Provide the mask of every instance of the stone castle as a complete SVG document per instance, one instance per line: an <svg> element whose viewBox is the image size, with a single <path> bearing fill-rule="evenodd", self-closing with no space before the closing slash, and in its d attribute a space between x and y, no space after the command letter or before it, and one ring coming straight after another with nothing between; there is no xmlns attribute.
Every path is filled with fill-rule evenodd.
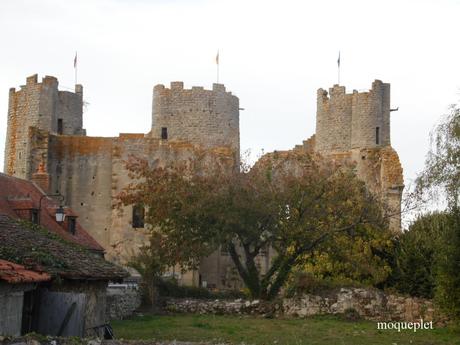
<svg viewBox="0 0 460 345"><path fill-rule="evenodd" d="M124 162L132 155L166 164L195 157L198 151L222 158L236 165L239 161L240 148L239 125L239 100L221 84L214 84L211 91L198 86L185 90L182 82L172 82L169 89L161 84L153 88L152 127L149 133L120 134L116 137L88 137L83 126L83 86L75 85L75 92L59 91L57 78L46 76L39 82L36 74L27 78L26 84L19 89L10 88L4 173L33 181L47 193L59 193L65 196L66 203L79 214L79 221L104 248L108 259L123 264L145 243L147 232L135 209L126 207L120 213L115 207L115 197L130 181ZM397 231L400 227L400 208L403 185L402 170L397 153L390 146L390 85L376 80L369 92L346 94L345 87L336 85L327 92L319 88L318 95L316 134L290 152L318 152L334 159L355 161L358 174L373 192L379 193L395 214L391 221L391 227ZM228 253L218 251L201 262L200 269L181 276L182 282L220 288L235 287L236 275ZM269 265L269 252L259 257L259 264L263 272Z"/></svg>

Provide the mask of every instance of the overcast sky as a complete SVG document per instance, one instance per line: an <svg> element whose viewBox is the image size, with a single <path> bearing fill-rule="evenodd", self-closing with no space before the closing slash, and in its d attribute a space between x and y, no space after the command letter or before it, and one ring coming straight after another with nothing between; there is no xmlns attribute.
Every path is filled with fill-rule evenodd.
<svg viewBox="0 0 460 345"><path fill-rule="evenodd" d="M347 91L369 89L374 78L391 83L392 108L399 107L399 111L392 113L392 145L399 152L407 185L422 167L428 147L430 131L451 103L458 102L460 86L459 1L438 0L434 1L266 1L233 0L227 1L186 0L90 0L86 1L30 0L0 0L0 166L2 170L7 119L8 89L25 83L25 78L34 73L57 76L62 89L72 88L74 83L73 55L78 51L78 82L84 84L84 98L88 103L84 115L84 125L89 136L116 136L120 132L148 132L151 125L152 87L160 83L168 85L170 81L184 81L186 87L199 86L210 88L216 77L215 54L220 49L220 81L240 99L240 105L246 109L240 113L241 147L254 153L288 149L310 137L315 132L316 90L337 84L337 56L341 50L341 84L347 86Z"/></svg>

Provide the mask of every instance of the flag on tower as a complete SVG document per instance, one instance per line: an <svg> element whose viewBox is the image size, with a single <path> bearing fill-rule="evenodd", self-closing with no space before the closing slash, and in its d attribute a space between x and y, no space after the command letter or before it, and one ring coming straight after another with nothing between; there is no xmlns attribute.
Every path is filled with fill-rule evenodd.
<svg viewBox="0 0 460 345"><path fill-rule="evenodd" d="M219 50L217 52L216 59L216 63L218 66L219 62Z"/></svg>
<svg viewBox="0 0 460 345"><path fill-rule="evenodd" d="M76 68L77 64L77 51L74 58L74 68Z"/></svg>
<svg viewBox="0 0 460 345"><path fill-rule="evenodd" d="M340 67L340 52L339 50L338 61L337 59L338 67Z"/></svg>

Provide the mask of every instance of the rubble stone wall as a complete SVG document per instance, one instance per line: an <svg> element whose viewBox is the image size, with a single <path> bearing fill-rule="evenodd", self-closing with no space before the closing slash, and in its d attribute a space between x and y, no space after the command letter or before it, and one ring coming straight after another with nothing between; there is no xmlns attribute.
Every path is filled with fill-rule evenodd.
<svg viewBox="0 0 460 345"><path fill-rule="evenodd" d="M118 288L107 288L107 320L121 320L133 315L134 311L141 305L141 295L139 290L134 288L128 288L124 289Z"/></svg>
<svg viewBox="0 0 460 345"><path fill-rule="evenodd" d="M325 314L343 314L349 309L355 309L362 318L370 320L389 321L417 321L421 319L428 321L436 321L437 317L433 303L429 300L412 297L406 297L386 294L380 290L356 288L342 288L338 291L325 297L317 295L305 295L295 298L288 298L272 302L267 302L256 300L251 301L239 299L234 301L224 300L171 299L166 300L165 310L169 312L182 313L215 314L243 314L297 317L301 318L311 316Z"/></svg>

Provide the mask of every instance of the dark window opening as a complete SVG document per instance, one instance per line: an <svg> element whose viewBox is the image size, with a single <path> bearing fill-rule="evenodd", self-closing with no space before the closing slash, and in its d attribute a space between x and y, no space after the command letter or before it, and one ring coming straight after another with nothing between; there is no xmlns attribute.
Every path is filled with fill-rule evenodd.
<svg viewBox="0 0 460 345"><path fill-rule="evenodd" d="M67 217L68 221L68 231L73 235L75 235L76 231L76 218L74 217L69 217L69 216Z"/></svg>
<svg viewBox="0 0 460 345"><path fill-rule="evenodd" d="M58 126L57 130L58 134L62 135L63 133L63 121L62 119L58 119L57 128Z"/></svg>
<svg viewBox="0 0 460 345"><path fill-rule="evenodd" d="M379 145L380 143L380 139L379 134L380 134L379 132L380 128L378 127L376 127L376 144Z"/></svg>
<svg viewBox="0 0 460 345"><path fill-rule="evenodd" d="M168 134L167 129L166 127L162 127L161 130L161 139L166 140L168 139Z"/></svg>
<svg viewBox="0 0 460 345"><path fill-rule="evenodd" d="M32 209L30 212L30 218L31 216L30 221L34 224L39 224L39 210L35 209Z"/></svg>
<svg viewBox="0 0 460 345"><path fill-rule="evenodd" d="M132 224L133 228L144 228L145 210L143 206L144 205L134 205L133 208L132 220Z"/></svg>

